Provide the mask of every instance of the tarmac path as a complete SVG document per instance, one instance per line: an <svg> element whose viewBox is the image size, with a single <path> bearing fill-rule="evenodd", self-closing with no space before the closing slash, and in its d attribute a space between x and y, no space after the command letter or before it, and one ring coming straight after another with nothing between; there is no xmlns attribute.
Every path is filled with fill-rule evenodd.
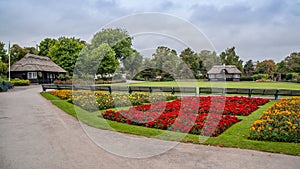
<svg viewBox="0 0 300 169"><path fill-rule="evenodd" d="M201 145L183 143L179 143L171 149L161 154L146 158L129 158L116 155L98 146L90 138L77 120L62 111L38 94L42 91L41 86L37 85L32 85L28 87L18 87L8 92L0 93L0 168L3 169L105 169L124 169L141 168L146 169L150 168L169 169L204 169L208 168L219 169L277 169L296 169L300 168L300 157L249 150L216 147ZM114 136L116 132L97 129L91 129L91 131ZM155 139L132 136L150 143L160 141ZM121 141L115 146L127 144ZM154 149L158 145L153 145L147 149ZM126 134L119 134L126 136L132 137Z"/></svg>

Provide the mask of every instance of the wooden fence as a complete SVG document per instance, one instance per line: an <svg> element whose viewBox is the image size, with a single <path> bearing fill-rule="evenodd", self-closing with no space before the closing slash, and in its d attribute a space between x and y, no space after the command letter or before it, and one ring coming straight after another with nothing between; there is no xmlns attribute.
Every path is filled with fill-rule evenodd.
<svg viewBox="0 0 300 169"><path fill-rule="evenodd" d="M228 94L233 95L247 95L248 97L259 96L272 96L276 100L281 96L300 96L300 90L275 89L263 89L251 88L253 89L247 88L219 88L199 87L198 89L195 87L181 87L153 86L149 87L145 86L80 86L70 85L50 84L43 84L42 87L44 92L48 89L59 89L57 90L64 89L82 90L101 91L107 91L110 93L115 92L119 92L121 91L130 93L135 92L151 92L149 93L158 92L165 92L174 94L177 93L187 94L200 95L224 95Z"/></svg>

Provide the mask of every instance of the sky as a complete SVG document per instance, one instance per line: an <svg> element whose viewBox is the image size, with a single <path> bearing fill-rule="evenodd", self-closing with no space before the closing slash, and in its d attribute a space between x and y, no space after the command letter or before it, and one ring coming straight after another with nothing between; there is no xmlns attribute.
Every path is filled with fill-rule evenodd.
<svg viewBox="0 0 300 169"><path fill-rule="evenodd" d="M245 62L250 59L257 60L273 59L277 63L293 52L300 52L300 0L208 0L190 0L186 1L178 0L109 0L33 0L0 0L0 41L5 43L7 48L8 41L12 44L18 44L23 47L34 46L47 37L56 38L63 36L70 37L75 37L90 42L93 35L104 27L125 17L143 13L157 13L166 14L174 18L178 18L179 22L186 21L186 25L193 26L206 37L208 42L212 45L214 50L219 54L227 48L235 46L237 55ZM156 18L154 17L142 20L136 20L136 25L140 26L147 22L154 23L147 26L148 30L160 28L163 29L167 28L166 32L171 32L178 33L181 28L180 33L186 35L186 39L194 40L198 38L189 32L184 30L181 24L170 29L164 26L167 22L161 23L157 21L160 17ZM165 45L173 48L172 43L176 44L177 42L168 40L164 41L163 38L149 38L149 35L145 35L141 41L138 36L134 40L134 47L144 49L150 46L145 39L150 39L154 49L155 41L157 45ZM200 45L197 49L191 48L197 52L207 48ZM174 47L179 54L182 48L175 46ZM143 47L140 45L147 44Z"/></svg>

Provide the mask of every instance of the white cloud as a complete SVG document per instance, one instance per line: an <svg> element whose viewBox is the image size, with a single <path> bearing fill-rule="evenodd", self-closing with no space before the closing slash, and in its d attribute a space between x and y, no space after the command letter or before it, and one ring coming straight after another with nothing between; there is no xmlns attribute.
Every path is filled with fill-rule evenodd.
<svg viewBox="0 0 300 169"><path fill-rule="evenodd" d="M84 0L50 1L28 0L1 0L0 5L0 41L20 44L22 46L35 46L35 44L47 37L73 36L87 40L97 31L106 24L121 17L134 13L145 12L161 12L170 14L187 20L198 27L214 44L218 53L229 47L235 46L238 53L243 60L251 59L256 60L266 59L266 57L272 58L278 61L282 59L289 53L299 50L300 42L300 34L297 28L300 26L300 1L292 1L270 0L261 1L257 0L250 1L242 0L233 0L229 1L217 0L204 0L200 1L196 0L185 1L177 0L169 0L158 1L146 0L142 1L136 0L116 0L112 1L106 0ZM152 25L149 29L163 28L160 25ZM175 27L174 32L179 31L181 27ZM194 37L187 33L186 36Z"/></svg>

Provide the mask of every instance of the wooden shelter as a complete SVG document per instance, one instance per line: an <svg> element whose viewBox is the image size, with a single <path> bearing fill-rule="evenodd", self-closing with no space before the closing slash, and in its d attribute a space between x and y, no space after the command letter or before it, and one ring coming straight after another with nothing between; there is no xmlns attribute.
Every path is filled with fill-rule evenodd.
<svg viewBox="0 0 300 169"><path fill-rule="evenodd" d="M208 76L208 80L211 81L240 81L241 73L241 72L236 66L232 65L216 65L218 66L214 66L207 72Z"/></svg>
<svg viewBox="0 0 300 169"><path fill-rule="evenodd" d="M65 75L66 71L62 68L54 63L51 59L47 57L30 54L26 54L24 57L17 62L11 66L11 77L14 78L26 79L30 80L31 83L53 83L57 78L60 74Z"/></svg>

